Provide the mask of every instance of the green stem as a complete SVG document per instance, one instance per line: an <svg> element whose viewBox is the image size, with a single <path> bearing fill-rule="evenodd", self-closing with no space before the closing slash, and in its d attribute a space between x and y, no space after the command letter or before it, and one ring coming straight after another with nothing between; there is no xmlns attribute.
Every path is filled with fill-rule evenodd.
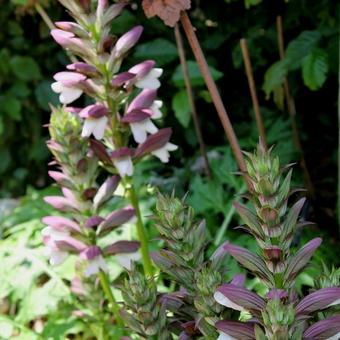
<svg viewBox="0 0 340 340"><path fill-rule="evenodd" d="M220 244L227 229L236 210L235 209L233 205L232 204L228 212L225 216L224 220L218 232L214 241L214 245L216 246L220 245ZM246 190L247 189L246 185L243 185L239 191L238 195L239 194L243 194Z"/></svg>
<svg viewBox="0 0 340 340"><path fill-rule="evenodd" d="M123 321L119 313L119 306L116 301L110 287L109 280L107 274L103 271L99 271L99 276L102 288L105 293L107 298L111 305L112 312L116 320L117 324L119 327L123 327L124 325Z"/></svg>
<svg viewBox="0 0 340 340"><path fill-rule="evenodd" d="M143 223L140 209L139 205L139 201L135 191L132 183L131 183L127 188L129 195L130 201L135 210L137 220L136 224L138 237L141 245L141 250L142 260L144 271L147 277L153 277L153 269L151 260L148 247L148 237Z"/></svg>

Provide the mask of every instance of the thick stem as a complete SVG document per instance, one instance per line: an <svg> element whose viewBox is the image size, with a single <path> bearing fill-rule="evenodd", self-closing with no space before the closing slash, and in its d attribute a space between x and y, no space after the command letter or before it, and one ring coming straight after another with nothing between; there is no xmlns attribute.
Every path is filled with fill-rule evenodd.
<svg viewBox="0 0 340 340"><path fill-rule="evenodd" d="M248 47L246 39L241 39L240 42L242 53L243 59L245 66L248 83L251 96L252 100L253 107L259 135L265 148L267 149L265 130L263 121L260 110L260 107L257 95L255 83L253 73Z"/></svg>
<svg viewBox="0 0 340 340"><path fill-rule="evenodd" d="M198 40L193 27L188 16L186 12L181 12L181 22L192 50L196 59L214 104L220 119L226 135L229 142L232 150L234 154L239 167L243 173L246 173L246 164L235 133L226 110L223 103L215 82L212 77L205 57ZM247 175L245 177L249 191L252 191L252 185Z"/></svg>
<svg viewBox="0 0 340 340"><path fill-rule="evenodd" d="M300 154L300 165L303 172L304 180L306 186L310 197L313 198L315 197L315 192L313 184L307 166L305 159L301 141L296 120L296 108L294 99L290 92L290 90L287 78L284 78L284 92L286 100L287 108L291 121L294 144L297 150ZM282 17L278 15L276 22L277 26L277 30L279 50L280 60L284 59L284 39L283 32Z"/></svg>
<svg viewBox="0 0 340 340"><path fill-rule="evenodd" d="M150 278L153 276L153 268L149 252L148 245L148 238L142 219L138 198L134 189L133 184L130 184L125 187L128 191L129 198L132 205L134 207L137 220L136 224L138 237L139 241L141 245L140 250L141 250L142 260L144 271L146 276Z"/></svg>
<svg viewBox="0 0 340 340"><path fill-rule="evenodd" d="M114 316L119 327L123 327L124 325L123 321L119 313L120 308L116 301L112 292L107 274L103 271L100 271L99 274L100 282L103 290L107 298L111 305L111 309Z"/></svg>
<svg viewBox="0 0 340 340"><path fill-rule="evenodd" d="M201 129L194 99L187 62L182 38L178 24L175 24L175 35L177 47L181 64L187 93L193 119L196 135L199 142L201 154L203 158L204 162L205 170L207 176L211 179L211 171L204 141Z"/></svg>

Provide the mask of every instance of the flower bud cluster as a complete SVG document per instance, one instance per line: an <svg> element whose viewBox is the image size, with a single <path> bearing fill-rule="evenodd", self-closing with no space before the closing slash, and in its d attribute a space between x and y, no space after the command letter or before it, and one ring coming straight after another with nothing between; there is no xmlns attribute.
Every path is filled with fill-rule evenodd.
<svg viewBox="0 0 340 340"><path fill-rule="evenodd" d="M221 314L225 309L215 301L211 292L216 289L223 281L223 276L221 270L221 255L218 250L209 261L205 261L206 239L206 230L204 221L198 223L195 221L193 209L185 204L183 200L175 199L174 194L170 196L163 196L159 193L156 208L156 226L164 242L164 247L158 252L153 254L153 259L158 267L185 290L182 301L193 309L193 313L192 318L197 320L196 325L197 329L204 335L206 339L215 339L217 335L214 325L219 318ZM191 318L185 322L193 321Z"/></svg>
<svg viewBox="0 0 340 340"><path fill-rule="evenodd" d="M45 196L45 201L61 213L61 215L43 217L43 221L46 225L42 232L45 245L52 265L58 265L65 261L69 254L77 255L80 261L85 264L83 274L86 278L101 271L108 271L104 257L116 255L116 260L129 269L132 260L139 257L138 253L139 243L134 241L119 241L103 247L100 241L104 236L131 220L135 214L134 210L130 205L107 214L103 213L104 207L114 194L120 181L119 176L111 176L98 186L97 179L99 173L98 160L94 153L88 151L88 144L86 140L79 138L79 133L82 129L80 117L62 108L53 108L49 127L51 138L47 145L55 157L53 165L57 166L57 171L50 171L49 174L61 188L62 196Z"/></svg>
<svg viewBox="0 0 340 340"><path fill-rule="evenodd" d="M288 209L288 199L291 193L290 186L291 171L283 178L278 158L273 157L260 143L255 154L248 154L247 169L254 190L249 196L253 209L238 203L235 206L245 224L245 229L255 237L261 250L261 254L255 254L244 248L226 242L222 248L234 257L237 261L254 275L261 279L268 287L268 293L264 298L252 292L245 288L230 284L221 285L214 294L215 300L225 306L241 312L249 312L254 319L246 322L221 320L215 324L220 333L219 340L232 338L239 339L275 340L282 339L339 339L340 331L339 315L330 317L312 324L309 320L314 313L323 310L340 303L340 287L323 288L313 292L300 300L294 288L294 282L296 277L308 263L315 251L321 245L321 238L316 238L309 242L294 254L290 254L290 246L296 229L299 225L298 219L305 199L301 199Z"/></svg>
<svg viewBox="0 0 340 340"><path fill-rule="evenodd" d="M126 325L137 334L141 336L144 339L166 340L171 339L167 323L167 316L165 303L159 298L156 287L151 281L147 279L141 270L136 266L134 264L129 272L129 278L125 280L124 288L122 286L122 293L125 303L125 308L121 310L121 315Z"/></svg>
<svg viewBox="0 0 340 340"><path fill-rule="evenodd" d="M142 26L136 26L120 37L112 36L110 32L112 22L122 11L127 3L118 3L109 6L108 1L104 0L99 0L95 11L91 11L91 2L87 2L75 0L65 1L60 1L74 18L77 22L55 22L56 28L50 32L54 40L73 55L80 59L66 66L67 70L55 74L52 86L53 91L59 94L61 104L69 105L79 98L85 93L92 98L92 103L84 108L74 107L68 107L82 119L82 127L81 136L85 138L93 136L97 141L97 149L101 146L101 155L105 154L106 159L111 167L111 171L122 176L132 176L134 162L147 155L153 155L157 157L163 162L169 162L169 151L177 150L177 146L169 142L171 132L170 128L158 129L154 122L163 116L161 112L162 102L157 99L157 90L160 85L159 78L164 70L155 67L155 62L147 59L123 72L119 71L127 54L140 38L143 30ZM130 147L130 135L134 138L135 147Z"/></svg>

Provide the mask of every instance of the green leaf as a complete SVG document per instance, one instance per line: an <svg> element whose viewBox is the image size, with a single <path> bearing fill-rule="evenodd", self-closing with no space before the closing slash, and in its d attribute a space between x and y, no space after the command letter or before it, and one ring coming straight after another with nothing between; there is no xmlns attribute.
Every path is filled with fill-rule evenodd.
<svg viewBox="0 0 340 340"><path fill-rule="evenodd" d="M0 174L2 174L6 171L10 164L11 160L11 156L9 151L6 147L6 149L0 149L0 160L1 158L0 167Z"/></svg>
<svg viewBox="0 0 340 340"><path fill-rule="evenodd" d="M248 10L251 6L253 6L257 5L263 1L261 0L245 0L245 6Z"/></svg>
<svg viewBox="0 0 340 340"><path fill-rule="evenodd" d="M271 92L273 92L277 87L282 85L288 71L288 64L286 60L282 60L275 63L271 65L267 71L266 71L264 79L263 89L266 94L267 98L270 96Z"/></svg>
<svg viewBox="0 0 340 340"><path fill-rule="evenodd" d="M319 41L321 37L320 31L303 31L298 37L290 42L287 47L285 55L285 59L289 65L289 69L292 70L296 69L301 66L302 60L308 54L315 48Z"/></svg>
<svg viewBox="0 0 340 340"><path fill-rule="evenodd" d="M190 60L189 62L188 60L188 68L191 82L193 86L197 86L202 85L205 83L200 71L198 64L194 61ZM174 84L178 87L184 87L185 84L181 65L178 65L172 77L172 80ZM209 69L214 80L218 80L223 77L223 73L219 71L214 68L209 66Z"/></svg>
<svg viewBox="0 0 340 340"><path fill-rule="evenodd" d="M326 79L328 70L328 57L327 53L323 50L319 49L315 49L303 59L302 66L302 74L304 82L307 87L312 90L316 90L322 87Z"/></svg>
<svg viewBox="0 0 340 340"><path fill-rule="evenodd" d="M138 59L152 59L156 61L158 65L162 66L178 58L178 54L176 45L169 41L163 38L159 38L143 44L138 45L134 54L134 57Z"/></svg>
<svg viewBox="0 0 340 340"><path fill-rule="evenodd" d="M35 92L35 96L40 107L45 110L49 112L49 104L51 104L55 106L57 106L59 102L58 97L58 95L52 91L51 86L51 82L47 81L43 81L36 87Z"/></svg>
<svg viewBox="0 0 340 340"><path fill-rule="evenodd" d="M10 116L13 120L20 121L21 119L21 102L16 98L10 95L0 96L0 104L1 108L6 115Z"/></svg>
<svg viewBox="0 0 340 340"><path fill-rule="evenodd" d="M34 80L39 79L41 78L41 74L39 66L31 57L16 56L11 59L10 64L13 73L20 79L26 81Z"/></svg>
<svg viewBox="0 0 340 340"><path fill-rule="evenodd" d="M174 110L175 114L176 117L182 126L186 128L189 124L191 119L190 108L187 92L184 90L181 91L176 93L177 94L173 97L172 104L172 109Z"/></svg>

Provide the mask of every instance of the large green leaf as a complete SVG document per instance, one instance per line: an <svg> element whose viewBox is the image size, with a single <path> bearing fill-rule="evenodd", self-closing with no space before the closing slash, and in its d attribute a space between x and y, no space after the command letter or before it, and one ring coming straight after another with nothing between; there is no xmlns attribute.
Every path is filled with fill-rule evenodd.
<svg viewBox="0 0 340 340"><path fill-rule="evenodd" d="M316 90L322 87L326 79L328 70L328 55L324 50L320 49L315 49L303 59L302 68L302 73L304 82L307 87L312 90Z"/></svg>
<svg viewBox="0 0 340 340"><path fill-rule="evenodd" d="M285 78L288 71L288 63L284 60L277 62L270 66L270 68L266 71L264 79L263 90L265 91L267 98L273 90L276 88L282 84L283 84Z"/></svg>
<svg viewBox="0 0 340 340"><path fill-rule="evenodd" d="M15 97L11 95L3 95L5 96L0 96L0 111L4 112L5 115L10 117L14 120L19 121L21 118L21 102Z"/></svg>
<svg viewBox="0 0 340 340"><path fill-rule="evenodd" d="M178 54L176 46L171 42L163 38L159 38L143 44L138 45L134 54L134 57L138 59L152 59L156 61L157 65L161 66L166 64L178 58Z"/></svg>
<svg viewBox="0 0 340 340"><path fill-rule="evenodd" d="M33 58L24 56L16 56L11 59L10 64L13 73L20 79L26 81L34 80L39 79L41 78L41 74L39 66L35 61Z"/></svg>
<svg viewBox="0 0 340 340"><path fill-rule="evenodd" d="M300 35L289 43L286 50L285 57L289 65L290 70L296 69L301 66L302 60L305 56L309 54L316 46L320 40L321 36L320 32L316 31L303 31Z"/></svg>
<svg viewBox="0 0 340 340"><path fill-rule="evenodd" d="M192 85L195 86L203 85L204 84L204 80L201 74L198 64L194 61L190 60L189 62L188 60L188 66L190 78ZM173 72L172 80L175 85L179 87L184 87L184 79L181 65L179 65L176 69L174 73ZM217 80L223 77L223 73L219 71L214 68L209 66L209 69L214 80Z"/></svg>
<svg viewBox="0 0 340 340"><path fill-rule="evenodd" d="M176 93L172 101L172 109L174 110L175 114L176 117L182 126L186 128L189 125L191 117L190 110L191 112L188 97L186 90L182 90L182 91Z"/></svg>

